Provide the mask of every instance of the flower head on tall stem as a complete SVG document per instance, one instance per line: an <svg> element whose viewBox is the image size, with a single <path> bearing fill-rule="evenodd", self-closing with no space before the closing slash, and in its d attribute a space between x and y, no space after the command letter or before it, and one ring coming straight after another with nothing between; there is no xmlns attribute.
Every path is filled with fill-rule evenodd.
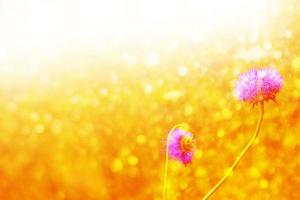
<svg viewBox="0 0 300 200"><path fill-rule="evenodd" d="M261 102L272 100L275 101L276 96L279 92L282 86L282 78L279 73L275 70L270 68L262 68L260 69L253 69L241 75L236 85L235 92L236 97L241 100L251 103L255 105Z"/></svg>
<svg viewBox="0 0 300 200"><path fill-rule="evenodd" d="M254 133L250 139L250 140L243 149L236 159L227 172L208 193L204 196L202 200L206 200L212 196L221 186L225 182L241 160L244 155L245 155L252 145L255 140L258 136L261 126L263 118L264 112L264 102L271 100L275 101L276 96L281 89L282 85L282 78L276 70L268 68L257 69L253 69L241 75L238 81L235 89L235 93L238 99L247 102L254 104L252 105L260 104L260 115Z"/></svg>
<svg viewBox="0 0 300 200"><path fill-rule="evenodd" d="M163 200L167 200L167 187L168 169L168 165L169 157L177 160L181 162L186 165L192 161L194 144L193 135L187 130L189 130L189 126L187 124L183 123L182 124L178 124L173 127L172 129L168 134L166 144L166 153L165 166L164 177L163 196Z"/></svg>
<svg viewBox="0 0 300 200"><path fill-rule="evenodd" d="M193 140L193 135L189 132L178 127L179 128L175 128L171 134L169 142L169 155L170 157L179 161L183 163L183 164L187 164L191 162L193 157L193 145L194 147Z"/></svg>

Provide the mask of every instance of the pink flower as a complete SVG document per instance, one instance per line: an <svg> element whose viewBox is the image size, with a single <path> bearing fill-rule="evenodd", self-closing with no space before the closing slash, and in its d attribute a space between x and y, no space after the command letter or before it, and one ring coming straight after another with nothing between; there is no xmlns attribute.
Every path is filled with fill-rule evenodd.
<svg viewBox="0 0 300 200"><path fill-rule="evenodd" d="M235 90L235 94L240 100L248 102L254 104L254 105L258 103L271 100L275 100L277 94L281 90L282 84L282 78L280 74L276 70L268 68L257 69L253 69L241 75L237 83Z"/></svg>
<svg viewBox="0 0 300 200"><path fill-rule="evenodd" d="M193 140L193 135L189 132L186 131L179 128L175 128L171 134L170 138L169 149L169 155L170 157L178 160L185 164L187 164L191 162L193 157L193 145L194 147Z"/></svg>

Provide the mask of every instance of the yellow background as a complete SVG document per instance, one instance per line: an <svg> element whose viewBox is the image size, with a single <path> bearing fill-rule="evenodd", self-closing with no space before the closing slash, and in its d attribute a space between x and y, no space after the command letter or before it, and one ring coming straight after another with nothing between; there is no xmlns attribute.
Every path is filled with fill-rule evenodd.
<svg viewBox="0 0 300 200"><path fill-rule="evenodd" d="M300 73L299 24L300 16L299 1L281 1L275 12L268 10L272 3L266 5L267 20L258 26L233 24L234 20L229 23L206 29L191 28L180 32L185 26L164 28L167 23L162 25L162 32L151 32L151 25L140 32L108 32L109 36L116 34L112 39L102 35L100 41L94 32L79 32L86 27L76 27L76 19L66 34L54 31L57 35L52 38L51 32L46 34L43 30L26 32L26 27L3 30L1 42L6 45L0 48L0 200L41 200L45 199L86 200L107 199L120 200L143 199L161 199L163 186L164 148L167 133L177 123L185 122L189 124L196 139L196 152L192 164L185 166L175 161L170 161L168 199L201 199L222 176L251 137L260 109L234 99L233 89L240 74L254 67L269 66L278 70L283 75L283 87L277 98L277 103L270 102L265 105L265 115L258 141L246 155L226 183L215 194L211 199L300 199L300 144L299 127ZM10 21L0 18L9 24L4 27L14 27L15 22L21 27L22 21ZM64 16L68 17L68 10L63 10L59 17ZM42 27L47 31L47 20ZM13 35L8 40L3 36Z"/></svg>

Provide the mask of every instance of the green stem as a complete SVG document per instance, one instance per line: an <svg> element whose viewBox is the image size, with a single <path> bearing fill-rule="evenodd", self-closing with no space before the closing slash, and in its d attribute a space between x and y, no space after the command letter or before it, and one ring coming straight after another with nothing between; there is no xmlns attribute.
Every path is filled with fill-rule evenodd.
<svg viewBox="0 0 300 200"><path fill-rule="evenodd" d="M184 129L188 129L188 128L187 124L185 124L181 123L183 124L178 124L174 126L168 134L167 138L166 149L165 167L164 174L164 178L163 195L163 200L166 200L167 198L167 186L168 170L169 153L169 145L171 136L175 129L181 127Z"/></svg>
<svg viewBox="0 0 300 200"><path fill-rule="evenodd" d="M206 200L213 195L216 191L227 179L232 173L240 161L241 159L249 149L257 137L259 133L263 117L264 113L264 104L262 101L260 104L260 114L259 119L257 124L256 129L252 137L248 143L239 155L233 164L220 181L204 196L202 200Z"/></svg>

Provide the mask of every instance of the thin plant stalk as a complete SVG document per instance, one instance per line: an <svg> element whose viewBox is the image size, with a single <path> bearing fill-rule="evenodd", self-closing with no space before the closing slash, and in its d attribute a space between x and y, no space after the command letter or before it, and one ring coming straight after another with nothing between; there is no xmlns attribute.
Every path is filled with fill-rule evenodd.
<svg viewBox="0 0 300 200"><path fill-rule="evenodd" d="M167 187L168 171L169 154L169 150L170 140L171 136L175 129L181 127L184 129L188 129L188 128L187 124L181 123L183 124L178 124L173 127L168 134L167 138L166 147L166 153L165 162L164 177L163 194L163 200L166 200L167 198Z"/></svg>
<svg viewBox="0 0 300 200"><path fill-rule="evenodd" d="M206 200L212 196L217 190L228 178L233 172L233 171L246 153L249 149L257 137L259 133L261 127L262 119L263 121L264 109L264 103L262 102L260 102L260 114L259 119L257 124L256 129L253 135L248 143L239 155L233 164L220 181L204 196L202 200Z"/></svg>

